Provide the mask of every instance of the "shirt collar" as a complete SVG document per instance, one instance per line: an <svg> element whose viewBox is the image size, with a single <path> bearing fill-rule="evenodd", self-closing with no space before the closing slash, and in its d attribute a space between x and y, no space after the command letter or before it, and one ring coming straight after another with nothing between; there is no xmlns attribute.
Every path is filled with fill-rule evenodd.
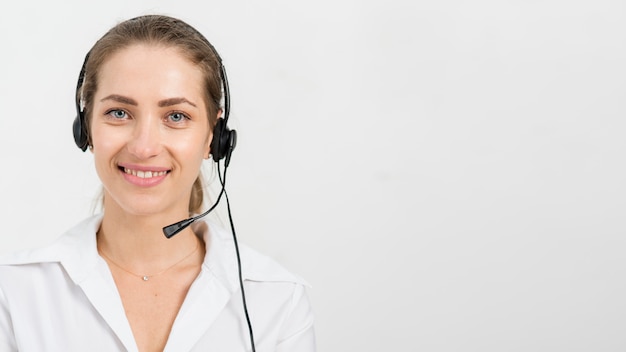
<svg viewBox="0 0 626 352"><path fill-rule="evenodd" d="M70 277L77 285L91 275L95 274L100 259L97 249L96 234L102 220L103 214L98 214L87 218L72 228L50 245L46 247L18 252L1 258L0 264L21 264L55 262L60 262ZM236 290L238 286L238 271L236 253L232 233L206 220L198 220L192 226L192 230L205 241L206 253L203 264L203 269L207 270L231 291ZM239 244L240 249L243 279L255 281L287 281L308 285L303 279L289 272L269 257L262 255L245 245Z"/></svg>

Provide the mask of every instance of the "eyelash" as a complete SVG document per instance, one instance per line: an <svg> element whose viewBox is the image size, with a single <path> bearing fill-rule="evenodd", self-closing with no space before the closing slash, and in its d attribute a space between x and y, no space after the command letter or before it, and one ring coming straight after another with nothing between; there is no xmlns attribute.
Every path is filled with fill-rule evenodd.
<svg viewBox="0 0 626 352"><path fill-rule="evenodd" d="M127 117L129 115L128 112L122 109L111 109L107 111L106 111L105 115L109 116L114 119L116 120L120 120ZM118 112L122 112L125 114L123 118L115 117L114 114Z"/></svg>
<svg viewBox="0 0 626 352"><path fill-rule="evenodd" d="M168 113L165 118L170 122L174 123L176 124L181 123L185 120L191 120L190 116L187 114L183 112L177 111L173 111L169 113ZM106 111L105 115L110 116L112 119L117 120L127 119L130 114L126 111L122 109L111 109ZM182 116L181 120L177 121L170 120L173 115L180 115ZM115 114L119 112L123 112L124 113L124 117L116 117Z"/></svg>
<svg viewBox="0 0 626 352"><path fill-rule="evenodd" d="M185 120L191 120L191 118L186 114L182 112L178 111L174 111L169 113L168 113L166 117L168 120L174 123L180 123L184 121ZM183 118L179 121L173 121L169 118L173 116L174 115L181 115L182 117Z"/></svg>

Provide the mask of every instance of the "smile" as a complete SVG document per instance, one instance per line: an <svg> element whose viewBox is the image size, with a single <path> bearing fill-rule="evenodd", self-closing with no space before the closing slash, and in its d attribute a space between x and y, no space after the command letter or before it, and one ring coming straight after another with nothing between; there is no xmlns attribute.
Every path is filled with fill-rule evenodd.
<svg viewBox="0 0 626 352"><path fill-rule="evenodd" d="M139 178L150 178L162 176L166 175L169 171L147 171L135 170L126 168L122 168L124 172L124 173L135 176Z"/></svg>

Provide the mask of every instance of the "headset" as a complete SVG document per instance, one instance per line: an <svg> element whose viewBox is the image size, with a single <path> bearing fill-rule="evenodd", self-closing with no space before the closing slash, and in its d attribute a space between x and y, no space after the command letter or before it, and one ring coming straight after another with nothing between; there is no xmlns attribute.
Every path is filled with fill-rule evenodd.
<svg viewBox="0 0 626 352"><path fill-rule="evenodd" d="M226 200L230 225L232 231L237 261L240 287L242 295L243 307L247 323L252 352L256 352L252 326L248 312L243 283L240 254L229 202L225 188L226 174L237 139L236 130L231 130L227 125L230 112L230 93L226 71L221 58L214 46L198 31L190 25L185 25L203 40L209 47L218 60L220 77L222 86L224 103L223 117L219 117L213 130L213 138L210 146L212 159L217 164L219 180L221 185L221 190L216 201L207 211L201 214L164 227L163 232L167 238L171 238L195 221L209 214L219 203L223 194ZM76 109L77 113L72 126L75 144L84 152L89 146L89 134L87 130L85 107L82 94L82 89L85 79L87 63L91 52L87 52L78 77L75 98ZM224 173L220 172L220 160L224 160Z"/></svg>
<svg viewBox="0 0 626 352"><path fill-rule="evenodd" d="M219 63L220 73L224 97L224 109L223 116L218 119L213 131L213 138L211 144L211 155L214 162L218 162L223 159L225 160L225 168L229 165L232 152L236 146L237 136L236 130L232 130L228 128L227 124L230 112L230 98L229 87L225 68L219 55L213 46L206 38L196 31L196 32L211 49L217 58ZM77 115L73 123L73 134L76 145L84 152L89 146L89 134L86 127L86 118L84 108L84 103L82 97L82 87L84 82L86 71L86 67L90 53L87 53L78 78L76 92L76 105Z"/></svg>

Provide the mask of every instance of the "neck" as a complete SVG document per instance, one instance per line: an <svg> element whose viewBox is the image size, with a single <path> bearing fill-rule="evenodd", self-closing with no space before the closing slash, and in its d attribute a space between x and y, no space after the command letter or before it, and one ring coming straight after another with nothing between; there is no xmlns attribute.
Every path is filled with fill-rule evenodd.
<svg viewBox="0 0 626 352"><path fill-rule="evenodd" d="M162 228L169 224L186 218L186 213L181 216L179 214L137 215L129 214L115 207L107 207L98 233L98 247L101 252L116 262L141 272L151 270L156 267L161 267L165 264L184 256L197 247L200 240L189 227L170 239L166 238L163 234ZM203 253L202 243L200 245Z"/></svg>

